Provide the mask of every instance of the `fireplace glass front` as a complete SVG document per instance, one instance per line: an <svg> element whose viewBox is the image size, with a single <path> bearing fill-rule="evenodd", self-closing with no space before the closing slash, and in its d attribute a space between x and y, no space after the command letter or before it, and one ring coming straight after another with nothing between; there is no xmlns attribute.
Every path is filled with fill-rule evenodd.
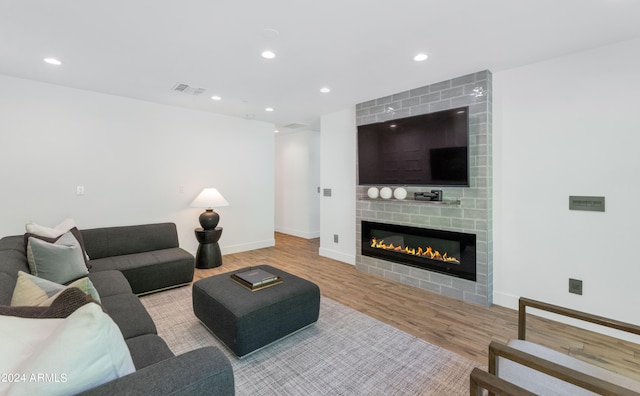
<svg viewBox="0 0 640 396"><path fill-rule="evenodd" d="M374 222L362 221L362 255L386 260L406 265L438 272L474 281L476 280L476 234L471 234Z"/></svg>

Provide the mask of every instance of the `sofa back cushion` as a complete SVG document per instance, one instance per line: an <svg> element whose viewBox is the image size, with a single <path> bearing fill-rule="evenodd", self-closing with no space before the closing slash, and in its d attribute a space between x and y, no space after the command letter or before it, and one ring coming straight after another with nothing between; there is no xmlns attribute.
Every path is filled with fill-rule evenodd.
<svg viewBox="0 0 640 396"><path fill-rule="evenodd" d="M19 271L29 272L29 267L25 253L25 248L22 236L9 236L0 239L0 305L9 305L11 300L17 277Z"/></svg>
<svg viewBox="0 0 640 396"><path fill-rule="evenodd" d="M16 278L4 272L0 272L0 305L10 305L14 289L16 284Z"/></svg>
<svg viewBox="0 0 640 396"><path fill-rule="evenodd" d="M160 223L154 224L113 227L100 228L81 231L84 241L86 251L90 259L97 259L102 258L179 247L176 227L174 223Z"/></svg>

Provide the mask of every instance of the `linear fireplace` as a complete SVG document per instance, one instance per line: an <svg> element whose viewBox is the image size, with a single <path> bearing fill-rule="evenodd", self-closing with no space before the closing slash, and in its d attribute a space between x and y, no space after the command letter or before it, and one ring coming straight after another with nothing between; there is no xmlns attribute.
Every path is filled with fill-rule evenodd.
<svg viewBox="0 0 640 396"><path fill-rule="evenodd" d="M382 223L362 221L361 255L383 259L423 269L434 271L469 280L476 281L476 235L463 233Z"/></svg>

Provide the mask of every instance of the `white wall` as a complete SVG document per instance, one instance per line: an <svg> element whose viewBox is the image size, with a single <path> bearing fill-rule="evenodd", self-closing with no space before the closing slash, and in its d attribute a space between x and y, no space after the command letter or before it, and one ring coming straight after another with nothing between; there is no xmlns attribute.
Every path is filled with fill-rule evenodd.
<svg viewBox="0 0 640 396"><path fill-rule="evenodd" d="M199 225L197 218L204 209L190 208L189 204L204 187L217 187L231 205L218 210L224 230L220 243L223 254L274 245L274 141L272 124L212 114L8 77L0 75L0 190L0 235L23 234L25 223L31 220L40 224L53 226L67 216L72 216L81 228L86 228L170 221L177 223L181 247L193 252L198 248L192 230ZM76 196L76 185L85 186L85 196ZM250 192L260 192L259 198Z"/></svg>
<svg viewBox="0 0 640 396"><path fill-rule="evenodd" d="M494 303L514 308L518 297L525 296L634 323L640 324L639 302L640 260L634 254L639 235L640 207L637 202L640 192L640 40L634 40L494 74L494 225ZM569 195L606 196L606 213L569 211ZM568 278L582 279L583 296L568 293Z"/></svg>
<svg viewBox="0 0 640 396"><path fill-rule="evenodd" d="M333 196L329 197L323 195L320 200L321 222L321 236L319 253L320 255L355 265L356 241L355 207L356 189L356 124L355 107L322 116L321 121L321 188L331 190ZM334 235L338 235L338 243L334 243Z"/></svg>
<svg viewBox="0 0 640 396"><path fill-rule="evenodd" d="M320 185L320 134L316 131L300 131L276 136L275 145L275 230L284 233L304 238L316 238L320 236L320 194L316 191Z"/></svg>

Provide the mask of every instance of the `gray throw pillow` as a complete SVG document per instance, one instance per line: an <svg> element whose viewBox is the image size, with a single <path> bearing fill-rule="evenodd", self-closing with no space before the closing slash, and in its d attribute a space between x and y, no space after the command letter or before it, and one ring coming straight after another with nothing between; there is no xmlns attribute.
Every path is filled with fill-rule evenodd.
<svg viewBox="0 0 640 396"><path fill-rule="evenodd" d="M84 260L86 265L88 269L91 269L91 265L89 262L89 257L84 246L84 243L81 232L79 231L77 227L72 227L69 231L78 241L83 252L84 256ZM28 247L28 242L29 238L34 237L38 239L43 240L50 243L53 243L59 239L64 233L56 237L49 237L41 235L27 232L29 233L24 234L24 241L25 247Z"/></svg>
<svg viewBox="0 0 640 396"><path fill-rule="evenodd" d="M77 239L73 236L71 232L67 232L61 236L56 242L50 243L34 237L28 238L27 251L27 257L31 273L36 276L61 284L68 282L87 275L88 271L84 259L84 255L81 247Z"/></svg>

